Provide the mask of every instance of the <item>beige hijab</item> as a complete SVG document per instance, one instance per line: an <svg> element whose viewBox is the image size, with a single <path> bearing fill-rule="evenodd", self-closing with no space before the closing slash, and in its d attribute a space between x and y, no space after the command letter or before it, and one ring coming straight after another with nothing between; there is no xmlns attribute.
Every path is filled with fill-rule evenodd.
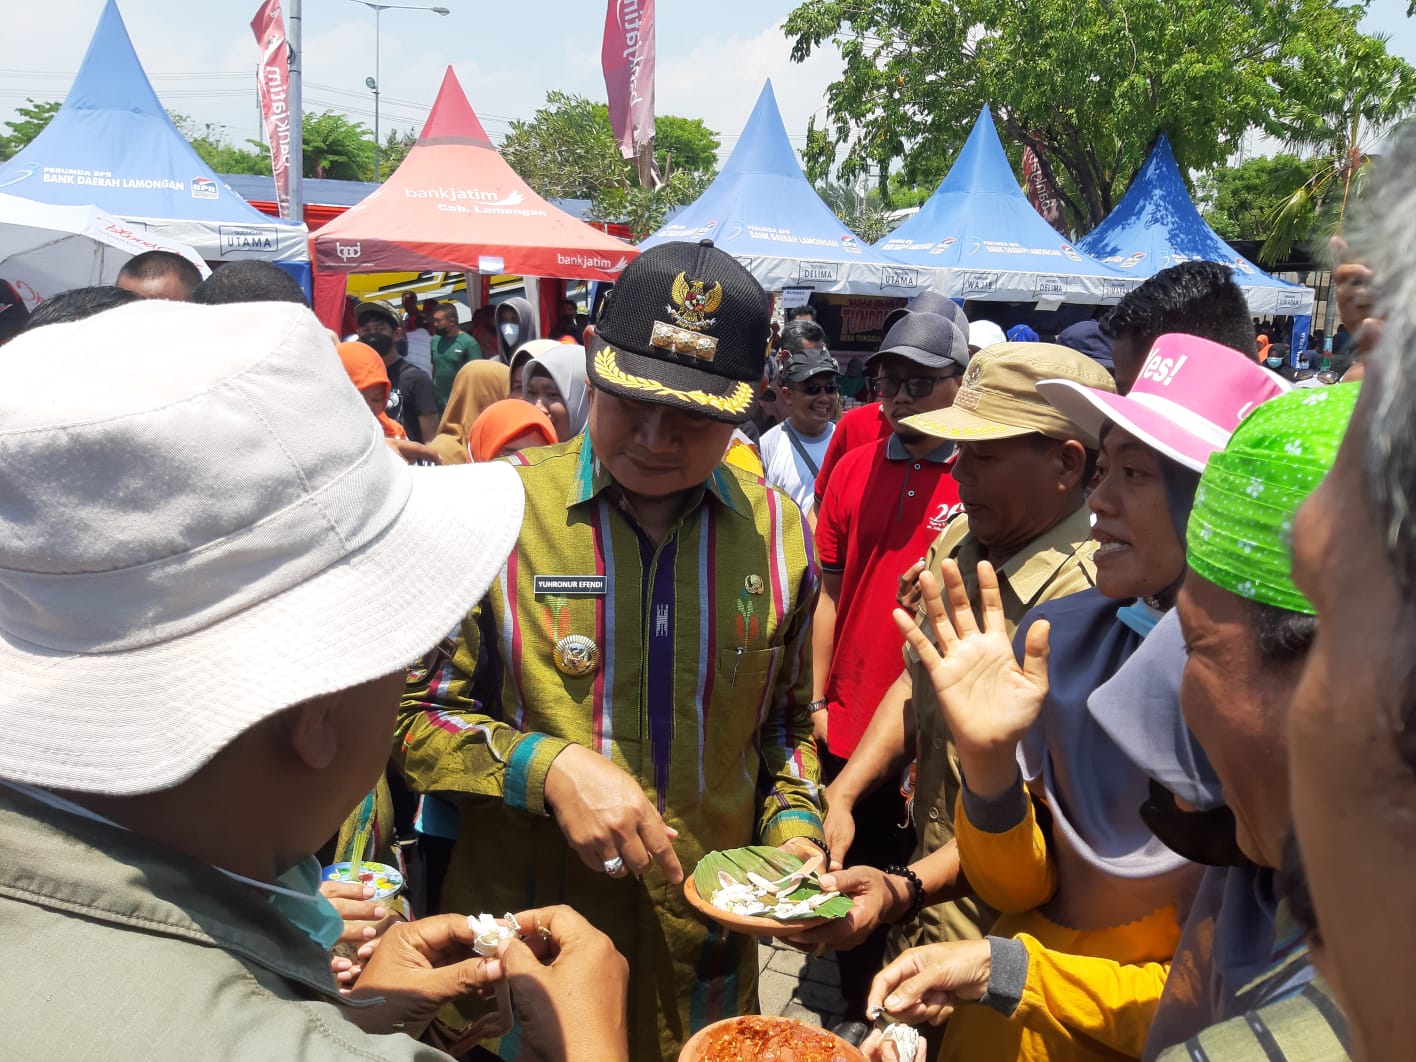
<svg viewBox="0 0 1416 1062"><path fill-rule="evenodd" d="M468 438L471 428L480 413L495 402L507 398L509 393L509 368L502 363L483 359L469 362L457 372L437 434L429 443L445 464L469 463Z"/></svg>

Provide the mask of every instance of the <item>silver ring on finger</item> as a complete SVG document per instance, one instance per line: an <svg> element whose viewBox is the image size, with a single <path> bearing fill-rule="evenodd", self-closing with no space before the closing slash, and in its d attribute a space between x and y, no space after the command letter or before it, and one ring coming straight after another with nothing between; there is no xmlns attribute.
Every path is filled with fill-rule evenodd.
<svg viewBox="0 0 1416 1062"><path fill-rule="evenodd" d="M617 875L623 871L625 863L622 857L617 856L612 859L605 860L603 864L603 868L606 874L613 876Z"/></svg>

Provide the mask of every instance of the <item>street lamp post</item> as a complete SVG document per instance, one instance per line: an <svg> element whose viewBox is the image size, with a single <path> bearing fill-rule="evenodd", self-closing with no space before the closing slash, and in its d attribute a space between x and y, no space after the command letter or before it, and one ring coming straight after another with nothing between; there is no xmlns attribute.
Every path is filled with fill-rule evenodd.
<svg viewBox="0 0 1416 1062"><path fill-rule="evenodd" d="M374 10L376 18L376 31L375 36L376 52L375 73L372 78L366 78L365 83L374 95L374 178L376 184L379 180L380 126L381 49L381 13L386 10L413 10L430 11L443 17L450 13L448 8L436 6L388 4L375 3L371 0L350 0Z"/></svg>

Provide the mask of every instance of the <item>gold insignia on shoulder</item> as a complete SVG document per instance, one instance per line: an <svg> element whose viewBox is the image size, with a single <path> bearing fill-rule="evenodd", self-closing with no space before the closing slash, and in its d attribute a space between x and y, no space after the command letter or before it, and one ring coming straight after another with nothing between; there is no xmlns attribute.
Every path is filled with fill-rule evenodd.
<svg viewBox="0 0 1416 1062"><path fill-rule="evenodd" d="M671 284L672 305L666 307L671 317L680 327L696 331L716 323L711 315L717 311L722 302L723 294L721 283L714 282L709 288L705 281L688 279L685 272L680 272Z"/></svg>
<svg viewBox="0 0 1416 1062"><path fill-rule="evenodd" d="M765 586L764 581L760 575L752 574L747 576L744 582L744 587L747 592L752 595L760 595L764 592Z"/></svg>
<svg viewBox="0 0 1416 1062"><path fill-rule="evenodd" d="M717 343L715 338L659 321L654 321L650 342L651 346L671 351L677 354L691 356L703 361L714 361Z"/></svg>
<svg viewBox="0 0 1416 1062"><path fill-rule="evenodd" d="M569 677L584 677L594 672L598 667L600 659L600 650L593 640L585 636L572 634L560 639L555 645L553 661L558 671Z"/></svg>

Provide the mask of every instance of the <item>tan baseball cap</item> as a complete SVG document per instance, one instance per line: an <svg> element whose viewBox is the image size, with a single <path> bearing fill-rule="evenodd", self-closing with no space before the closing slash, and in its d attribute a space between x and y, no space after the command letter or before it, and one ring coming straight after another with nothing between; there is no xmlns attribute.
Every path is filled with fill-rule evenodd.
<svg viewBox="0 0 1416 1062"><path fill-rule="evenodd" d="M1030 343L999 343L975 354L963 376L960 389L951 406L910 417L903 423L928 435L953 441L968 442L1002 439L1037 433L1055 439L1077 439L1090 449L1099 446L1095 436L1064 416L1038 392L1037 383L1043 380L1063 380L1115 393L1113 378L1092 359L1060 344Z"/></svg>

